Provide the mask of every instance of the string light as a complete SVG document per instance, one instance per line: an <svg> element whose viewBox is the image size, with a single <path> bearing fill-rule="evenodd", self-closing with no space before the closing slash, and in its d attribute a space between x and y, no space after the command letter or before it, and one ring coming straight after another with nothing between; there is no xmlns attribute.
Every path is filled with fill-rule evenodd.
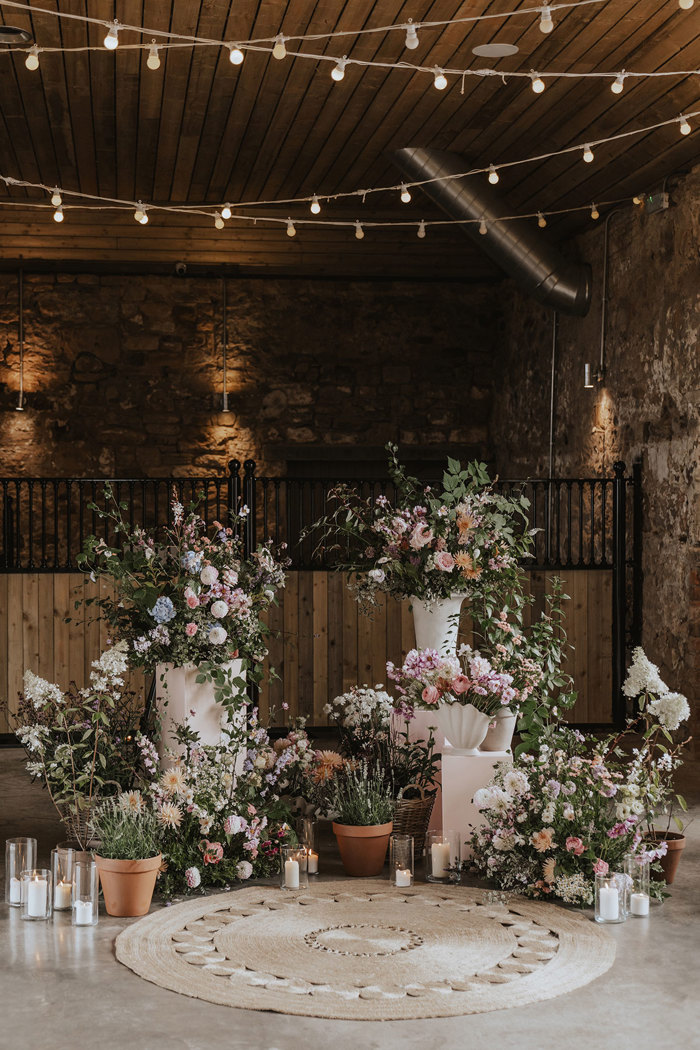
<svg viewBox="0 0 700 1050"><path fill-rule="evenodd" d="M239 65L244 61L244 52L236 45L229 45L229 59L232 64Z"/></svg>
<svg viewBox="0 0 700 1050"><path fill-rule="evenodd" d="M160 68L161 62L159 55L159 50L154 39L149 48L149 52L147 60L147 67L152 70L156 70Z"/></svg>
<svg viewBox="0 0 700 1050"><path fill-rule="evenodd" d="M624 71L618 74L618 75L614 81L611 85L611 91L615 94L619 94L623 91L625 75Z"/></svg>
<svg viewBox="0 0 700 1050"><path fill-rule="evenodd" d="M287 218L287 223L286 232L289 237L294 237L296 234L296 230L291 218Z"/></svg>
<svg viewBox="0 0 700 1050"><path fill-rule="evenodd" d="M643 198L639 195L637 194L633 196L632 201L634 205L641 205L643 202Z"/></svg>
<svg viewBox="0 0 700 1050"><path fill-rule="evenodd" d="M532 89L534 93L539 94L543 92L545 88L545 84L541 77L535 71L531 71L530 75L532 82Z"/></svg>
<svg viewBox="0 0 700 1050"><path fill-rule="evenodd" d="M678 118L680 123L679 128L680 132L683 136L690 134L691 130L690 124L688 120L684 115Z"/></svg>
<svg viewBox="0 0 700 1050"><path fill-rule="evenodd" d="M62 202L62 197L57 186L53 191L51 199L51 204L56 208L61 206Z"/></svg>
<svg viewBox="0 0 700 1050"><path fill-rule="evenodd" d="M337 62L337 64L331 72L331 76L334 81L338 82L342 81L345 75L345 69L348 60L346 55Z"/></svg>
<svg viewBox="0 0 700 1050"><path fill-rule="evenodd" d="M426 232L425 221L421 220L418 227L417 234L417 238L424 239L426 236Z"/></svg>
<svg viewBox="0 0 700 1050"><path fill-rule="evenodd" d="M285 37L281 34L277 36L272 52L273 57L277 60L283 60L287 54L285 43Z"/></svg>
<svg viewBox="0 0 700 1050"><path fill-rule="evenodd" d="M547 220L542 212L537 212L538 224L538 228L544 229L547 225Z"/></svg>
<svg viewBox="0 0 700 1050"><path fill-rule="evenodd" d="M119 22L115 19L113 23L106 23L109 27L103 42L105 48L109 50L116 50L118 46L119 42L118 34L120 26Z"/></svg>
<svg viewBox="0 0 700 1050"><path fill-rule="evenodd" d="M33 45L30 49L25 60L25 65L28 70L34 71L39 68L39 49L37 45Z"/></svg>
<svg viewBox="0 0 700 1050"><path fill-rule="evenodd" d="M591 219L596 220L600 217L598 209L594 202L591 206Z"/></svg>
<svg viewBox="0 0 700 1050"><path fill-rule="evenodd" d="M489 167L489 171L488 180L490 184L494 185L498 184L499 180L499 176L495 167L492 163Z"/></svg>
<svg viewBox="0 0 700 1050"><path fill-rule="evenodd" d="M223 229L225 225L224 221L220 212L214 212L214 222L215 228L219 230Z"/></svg>
<svg viewBox="0 0 700 1050"><path fill-rule="evenodd" d="M412 200L411 194L408 188L405 183L401 185L400 199L402 203L408 203Z"/></svg>
<svg viewBox="0 0 700 1050"><path fill-rule="evenodd" d="M144 212L142 202L139 202L134 213L134 220L141 223L144 217Z"/></svg>
<svg viewBox="0 0 700 1050"><path fill-rule="evenodd" d="M58 223L63 222L64 218L63 207L59 204L55 211L53 215L54 220Z"/></svg>
<svg viewBox="0 0 700 1050"><path fill-rule="evenodd" d="M355 235L356 239L361 240L363 239L365 235L361 222L355 220Z"/></svg>
<svg viewBox="0 0 700 1050"><path fill-rule="evenodd" d="M541 9L541 16L539 26L540 31L544 34L548 34L553 31L554 25L552 18L551 9L548 5Z"/></svg>
<svg viewBox="0 0 700 1050"><path fill-rule="evenodd" d="M679 7L683 10L690 10L694 4L694 0L678 0Z"/></svg>
<svg viewBox="0 0 700 1050"><path fill-rule="evenodd" d="M438 90L444 90L447 86L448 83L443 71L436 66L434 69L434 87Z"/></svg>
<svg viewBox="0 0 700 1050"><path fill-rule="evenodd" d="M479 234L483 235L487 235L488 229L487 224L485 218L482 217L479 227Z"/></svg>
<svg viewBox="0 0 700 1050"><path fill-rule="evenodd" d="M594 159L594 155L590 144L587 144L584 146L583 157L584 162L588 163L592 163Z"/></svg>
<svg viewBox="0 0 700 1050"><path fill-rule="evenodd" d="M415 50L419 45L419 39L417 33L417 26L413 24L410 18L406 28L405 48L412 50Z"/></svg>
<svg viewBox="0 0 700 1050"><path fill-rule="evenodd" d="M225 220L231 219L232 213L231 206L227 202L221 210L221 217Z"/></svg>
<svg viewBox="0 0 700 1050"><path fill-rule="evenodd" d="M321 206L317 196L314 195L310 204L310 210L312 214L319 214L321 210Z"/></svg>

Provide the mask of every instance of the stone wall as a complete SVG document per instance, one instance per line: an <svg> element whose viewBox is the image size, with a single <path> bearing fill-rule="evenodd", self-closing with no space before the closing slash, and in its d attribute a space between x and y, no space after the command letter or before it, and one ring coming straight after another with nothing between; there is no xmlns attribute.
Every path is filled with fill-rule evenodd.
<svg viewBox="0 0 700 1050"><path fill-rule="evenodd" d="M644 497L643 565L643 644L649 656L660 665L668 685L687 694L694 705L694 732L700 736L700 354L700 172L699 168L683 181L671 181L672 208L652 216L629 206L610 220L609 278L604 381L591 389L583 389L584 363L589 361L595 371L599 357L603 236L602 222L577 242L578 254L593 265L595 293L592 307L586 319L560 318L556 363L553 473L565 476L611 475L614 461L641 459ZM506 305L506 335L499 367L500 394L493 405L492 437L501 472L546 475L548 469L550 373L552 342L552 313L515 292L503 297Z"/></svg>
<svg viewBox="0 0 700 1050"><path fill-rule="evenodd" d="M17 283L14 274L0 274L0 402L2 475L149 476L223 471L230 457L253 458L279 470L287 448L305 446L311 455L341 446L381 447L388 439L415 446L446 446L488 456L487 428L497 300L491 288L452 283L435 284L245 279L228 281L228 385L232 413L222 413L221 280L187 278L27 274L25 278L25 383L27 412L18 413Z"/></svg>

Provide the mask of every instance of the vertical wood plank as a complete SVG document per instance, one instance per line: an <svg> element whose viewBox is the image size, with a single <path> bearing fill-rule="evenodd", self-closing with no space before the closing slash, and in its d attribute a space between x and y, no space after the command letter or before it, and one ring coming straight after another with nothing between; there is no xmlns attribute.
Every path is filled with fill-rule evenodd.
<svg viewBox="0 0 700 1050"><path fill-rule="evenodd" d="M51 573L41 573L38 578L38 644L39 648L38 673L50 682L54 682L54 621L55 617L54 604L54 583L56 576Z"/></svg>
<svg viewBox="0 0 700 1050"><path fill-rule="evenodd" d="M343 670L343 692L358 683L360 676L358 665L358 606L347 586L347 576L343 574L342 614L343 618L342 644L343 650L342 666Z"/></svg>
<svg viewBox="0 0 700 1050"><path fill-rule="evenodd" d="M345 579L342 574L335 572L329 572L327 577L328 583L328 686L329 700L343 693L344 689L343 676L343 592L345 588ZM319 724L324 725L328 724L328 715L321 713Z"/></svg>
<svg viewBox="0 0 700 1050"><path fill-rule="evenodd" d="M86 610L84 606L75 607L76 603L82 601L83 597L84 577L82 573L71 573L69 577L70 585L70 612L71 622L69 626L69 653L68 680L67 685L74 681L79 687L83 684L85 662L86 630L85 624Z"/></svg>
<svg viewBox="0 0 700 1050"><path fill-rule="evenodd" d="M11 731L9 720L8 704L9 698L9 662L8 658L9 628L8 585L10 576L4 573L0 578L0 733L6 733Z"/></svg>
<svg viewBox="0 0 700 1050"><path fill-rule="evenodd" d="M368 684L373 687L377 684L384 684L386 679L387 641L387 595L378 595L379 605L375 610L369 628L369 651L368 655L369 671Z"/></svg>
<svg viewBox="0 0 700 1050"><path fill-rule="evenodd" d="M28 573L23 578L24 587L22 619L23 646L25 667L29 668L35 673L39 673L39 573Z"/></svg>
<svg viewBox="0 0 700 1050"><path fill-rule="evenodd" d="M55 574L53 592L53 679L63 690L69 686L69 666L70 640L69 625L65 623L66 618L70 616L70 577L67 573Z"/></svg>
<svg viewBox="0 0 700 1050"><path fill-rule="evenodd" d="M401 604L392 597L388 597L386 607L386 633L387 647L386 658L395 664L400 666L402 659L401 628ZM378 680L386 684L387 680L385 667L383 673Z"/></svg>
<svg viewBox="0 0 700 1050"><path fill-rule="evenodd" d="M78 685L87 685L92 667L92 661L96 660L100 654L100 609L94 602L85 608L85 631L84 636L85 644L82 673L82 681ZM83 579L83 599L95 598L99 596L101 588L105 585L105 581L98 580L95 584L86 575Z"/></svg>
<svg viewBox="0 0 700 1050"><path fill-rule="evenodd" d="M374 622L369 616L358 610L357 629L357 672L358 676L354 684L365 685L372 685L373 670L372 665L372 641Z"/></svg>
<svg viewBox="0 0 700 1050"><path fill-rule="evenodd" d="M610 722L612 718L612 572L589 572L588 630L589 634L589 654L592 677L589 696L589 720L595 722Z"/></svg>
<svg viewBox="0 0 700 1050"><path fill-rule="evenodd" d="M313 571L312 576L312 597L313 609L312 613L313 633L313 674L312 691L313 703L312 724L317 725L323 723L324 717L323 708L330 698L329 692L328 665L328 571Z"/></svg>
<svg viewBox="0 0 700 1050"><path fill-rule="evenodd" d="M289 707L288 716L293 717L299 714L299 634L298 611L299 573L291 571L287 575L285 587L285 596L283 612L284 632L283 680L284 684L284 698Z"/></svg>
<svg viewBox="0 0 700 1050"><path fill-rule="evenodd" d="M412 612L409 610L409 601L403 601L399 603L401 614L401 651L402 661L408 652L415 647L416 643L415 632Z"/></svg>
<svg viewBox="0 0 700 1050"><path fill-rule="evenodd" d="M313 714L313 651L314 647L313 630L313 573L309 571L301 571L297 573L299 580L299 601L298 610L299 626L298 630L299 648L299 659L298 670L299 684L298 713L311 721Z"/></svg>
<svg viewBox="0 0 700 1050"><path fill-rule="evenodd" d="M25 664L23 628L23 584L24 576L19 574L8 575L7 586L7 618L8 632L7 655L7 678L8 706L10 714L14 714L17 709L18 693L22 691L22 681Z"/></svg>

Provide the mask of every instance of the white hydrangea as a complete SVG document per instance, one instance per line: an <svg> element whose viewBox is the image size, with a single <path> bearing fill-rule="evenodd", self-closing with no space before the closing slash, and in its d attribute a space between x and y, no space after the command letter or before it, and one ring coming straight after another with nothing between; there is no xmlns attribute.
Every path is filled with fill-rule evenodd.
<svg viewBox="0 0 700 1050"><path fill-rule="evenodd" d="M630 698L636 697L643 693L664 694L668 692L668 688L660 677L659 668L649 660L641 647L636 647L633 651L633 660L628 670L627 676L622 688L624 695Z"/></svg>
<svg viewBox="0 0 700 1050"><path fill-rule="evenodd" d="M51 683L35 674L30 670L25 670L24 675L24 694L38 711L47 704L52 703L59 705L64 702L64 696L59 686Z"/></svg>
<svg viewBox="0 0 700 1050"><path fill-rule="evenodd" d="M390 723L394 702L380 684L373 688L365 685L358 686L335 698L324 707L324 712L329 715L344 728L351 729L372 724L378 728L386 728Z"/></svg>
<svg viewBox="0 0 700 1050"><path fill-rule="evenodd" d="M504 812L511 807L513 801L510 795L500 787L492 786L491 787L481 788L476 791L473 798L473 802L476 807L481 810L493 810L499 812Z"/></svg>
<svg viewBox="0 0 700 1050"><path fill-rule="evenodd" d="M679 693L666 692L660 697L650 700L647 706L648 711L655 716L663 727L670 731L678 728L682 722L686 721L690 715L690 709L686 697Z"/></svg>

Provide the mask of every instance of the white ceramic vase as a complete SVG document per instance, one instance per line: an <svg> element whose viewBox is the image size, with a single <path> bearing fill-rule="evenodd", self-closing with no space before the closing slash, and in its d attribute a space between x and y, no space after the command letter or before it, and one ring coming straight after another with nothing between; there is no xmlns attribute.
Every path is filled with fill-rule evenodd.
<svg viewBox="0 0 700 1050"><path fill-rule="evenodd" d="M513 711L510 707L503 707L495 715L480 748L483 752L497 752L506 751L510 749L518 715L517 710Z"/></svg>
<svg viewBox="0 0 700 1050"><path fill-rule="evenodd" d="M454 595L445 599L427 603L415 597L410 598L412 607L417 648L421 650L428 648L435 649L442 655L455 655L459 628L459 614L465 595Z"/></svg>
<svg viewBox="0 0 700 1050"><path fill-rule="evenodd" d="M490 716L478 710L471 704L452 703L454 704L440 704L435 710L434 717L445 739L445 743L453 747L453 753L475 755L480 753L479 746L483 741L487 733L491 720Z"/></svg>
<svg viewBox="0 0 700 1050"><path fill-rule="evenodd" d="M176 724L187 723L190 729L198 733L201 743L208 745L219 745L224 739L223 731L227 724L227 710L214 699L214 684L210 682L197 683L198 668L193 665L178 667L171 664L158 664L156 670L156 696L158 711L161 722L161 735L158 748L162 766L166 748L178 755L183 754L184 748L176 742L173 734ZM244 677L242 661L238 659L221 665L223 670L229 672L234 680ZM235 714L235 723L243 729L247 716L246 707L242 706ZM235 770L237 775L242 772L246 749L242 749L237 759Z"/></svg>

